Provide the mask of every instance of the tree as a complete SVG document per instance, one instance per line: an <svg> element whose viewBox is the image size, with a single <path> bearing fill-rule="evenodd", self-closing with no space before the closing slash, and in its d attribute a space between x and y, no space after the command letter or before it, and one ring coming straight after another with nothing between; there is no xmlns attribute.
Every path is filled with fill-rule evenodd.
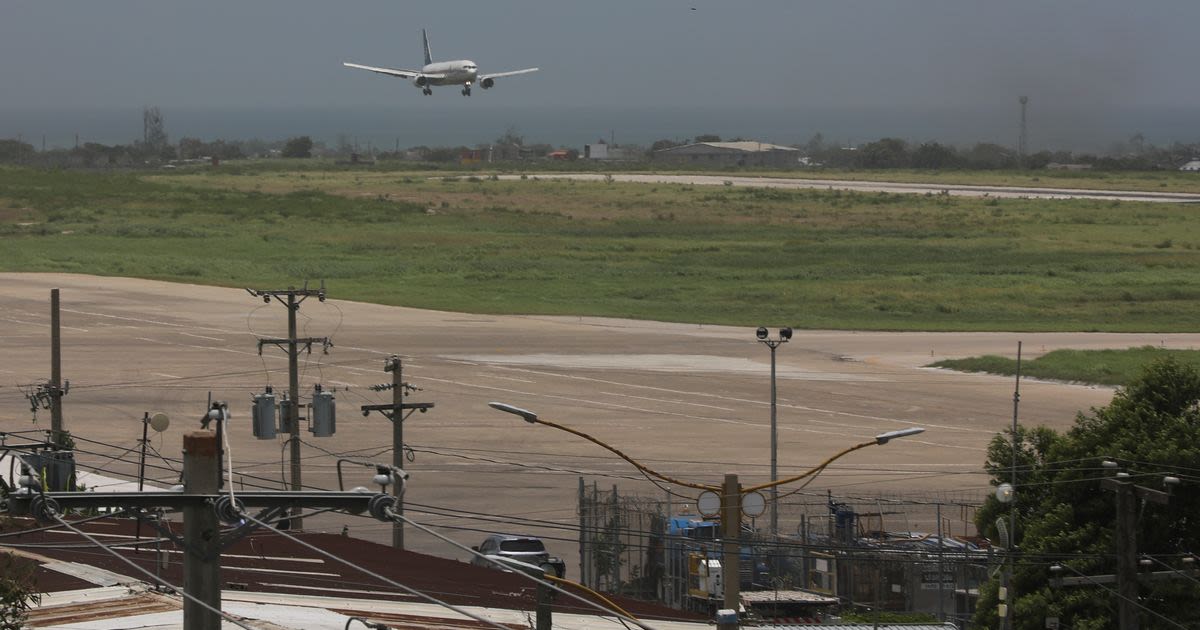
<svg viewBox="0 0 1200 630"><path fill-rule="evenodd" d="M506 130L505 134L498 138L495 143L502 146L515 146L519 147L525 145L525 140L523 136L515 126L509 126Z"/></svg>
<svg viewBox="0 0 1200 630"><path fill-rule="evenodd" d="M920 169L938 169L955 168L959 162L958 156L954 149L936 142L922 143L912 154L912 167Z"/></svg>
<svg viewBox="0 0 1200 630"><path fill-rule="evenodd" d="M313 145L313 140L308 136L299 136L301 137L290 138L286 143L282 151L282 156L286 158L310 158Z"/></svg>
<svg viewBox="0 0 1200 630"><path fill-rule="evenodd" d="M34 146L18 140L8 139L2 139L0 142L0 162L16 162L25 160L31 158L35 152Z"/></svg>
<svg viewBox="0 0 1200 630"><path fill-rule="evenodd" d="M679 146L686 144L667 139L661 139L653 142L649 151L654 152Z"/></svg>
<svg viewBox="0 0 1200 630"><path fill-rule="evenodd" d="M694 143L702 143L721 142L721 136L714 134L703 134L695 136Z"/></svg>
<svg viewBox="0 0 1200 630"><path fill-rule="evenodd" d="M1200 375L1192 368L1169 358L1148 365L1138 379L1116 393L1110 405L1077 416L1074 426L1063 435L1043 427L1017 430L1016 530L1013 534L1019 550L1014 577L1016 629L1042 630L1045 617L1058 617L1065 628L1104 630L1116 628L1115 600L1109 591L1095 587L1051 587L1049 565L1058 562L1086 575L1115 573L1115 515L1113 494L1101 489L1100 479L1107 474L1098 465L1104 459L1116 460L1139 483L1148 485L1165 473L1189 470L1200 465ZM1194 525L1200 518L1200 491L1194 483L1183 483L1166 506L1145 503L1140 514L1136 531L1138 551L1166 562L1200 548L1200 533ZM1141 603L1168 618L1195 626L1200 586L1188 579L1141 581ZM1010 480L1011 435L995 437L989 447L986 466L995 484ZM996 627L997 581L982 587L974 621L984 627ZM995 540L995 518L1007 515L1008 507L989 497L975 519L981 532Z"/></svg>
<svg viewBox="0 0 1200 630"><path fill-rule="evenodd" d="M884 138L862 146L856 153L857 165L862 168L905 168L909 162L909 158L906 141L896 138Z"/></svg>
<svg viewBox="0 0 1200 630"><path fill-rule="evenodd" d="M0 630L19 630L25 627L24 623L31 605L40 603L41 595L37 590L34 580L35 563L5 553L0 555Z"/></svg>
<svg viewBox="0 0 1200 630"><path fill-rule="evenodd" d="M1013 149L992 143L977 143L965 155L968 168L995 169L1011 169L1016 167L1018 162L1016 153Z"/></svg>

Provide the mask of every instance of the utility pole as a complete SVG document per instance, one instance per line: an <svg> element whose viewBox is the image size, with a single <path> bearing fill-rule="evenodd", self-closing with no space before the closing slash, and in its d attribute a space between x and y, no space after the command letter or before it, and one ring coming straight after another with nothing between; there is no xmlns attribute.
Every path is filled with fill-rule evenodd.
<svg viewBox="0 0 1200 630"><path fill-rule="evenodd" d="M184 491L108 492L36 492L27 487L10 495L10 511L16 515L30 514L39 521L65 523L61 516L72 509L120 508L149 523L164 537L171 540L184 551L184 630L209 630L221 627L220 611L221 601L221 553L258 526L245 517L247 506L264 508L253 517L257 521L272 521L292 510L293 514L303 507L343 510L356 514L366 512L378 520L387 521L394 500L390 495L355 492L326 492L249 491L237 493L236 501L227 494L216 494L221 470L218 443L215 432L202 430L184 435ZM181 510L184 518L183 538L153 513L160 508ZM233 530L222 534L221 522Z"/></svg>
<svg viewBox="0 0 1200 630"><path fill-rule="evenodd" d="M372 405L364 405L360 407L364 417L377 410L392 422L393 432L393 466L402 470L404 466L403 421L414 411L424 412L434 407L434 403L405 403L404 398L408 389L418 389L404 382L402 376L402 361L399 356L393 355L385 361L385 371L392 373L392 380L390 384L370 387L375 390L391 389L393 393L392 404ZM393 520L393 546L398 549L404 549L404 533L402 517ZM396 499L392 510L399 516L403 516L402 484L393 484L393 495ZM403 413L408 410L408 414Z"/></svg>
<svg viewBox="0 0 1200 630"><path fill-rule="evenodd" d="M726 474L721 491L720 506L722 533L722 552L723 604L725 609L739 611L740 589L740 550L739 545L741 517L741 487L736 474Z"/></svg>
<svg viewBox="0 0 1200 630"><path fill-rule="evenodd" d="M60 299L59 289L51 289L51 380L49 388L51 419L51 441L57 444L61 444L64 436L62 405L63 387L61 367Z"/></svg>
<svg viewBox="0 0 1200 630"><path fill-rule="evenodd" d="M1136 606L1138 599L1138 562L1136 540L1139 501L1147 501L1165 505L1169 502L1170 493L1139 486L1125 480L1127 473L1118 473L1116 478L1101 479L1101 487L1105 490L1114 492L1116 496L1116 535L1118 602L1118 629L1123 630L1138 630L1139 624ZM1178 483L1178 478L1168 477L1163 480L1168 488L1174 483Z"/></svg>
<svg viewBox="0 0 1200 630"><path fill-rule="evenodd" d="M209 505L195 503L183 507L184 527L184 590L213 609L221 610L221 583L220 558L221 546L220 525L215 510ZM218 443L215 433L208 431L196 431L184 435L184 492L188 494L214 494L219 490L217 481L220 476L220 465L218 459ZM190 599L184 599L184 630L202 630L221 627L221 618L217 613Z"/></svg>
<svg viewBox="0 0 1200 630"><path fill-rule="evenodd" d="M262 298L266 304L273 298L288 308L288 337L284 339L258 339L258 350L261 355L263 344L271 344L286 350L288 357L289 381L288 403L283 414L283 422L290 436L287 441L290 445L290 484L292 491L300 491L302 487L301 467L298 357L300 345L304 345L310 354L313 343L321 343L326 351L332 344L328 338L297 338L296 314L302 302L309 297L316 296L320 302L324 302L326 298L323 282L321 288L315 289L290 287L285 290L262 290L246 289L251 295ZM294 529L302 529L302 520L298 507L292 514L289 526Z"/></svg>

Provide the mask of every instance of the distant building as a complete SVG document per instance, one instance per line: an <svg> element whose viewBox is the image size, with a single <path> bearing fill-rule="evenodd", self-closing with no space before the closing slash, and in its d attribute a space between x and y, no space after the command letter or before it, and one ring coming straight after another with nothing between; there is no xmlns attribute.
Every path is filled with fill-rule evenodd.
<svg viewBox="0 0 1200 630"><path fill-rule="evenodd" d="M788 167L798 165L801 152L795 148L754 141L740 141L738 142L711 142L697 143L664 149L654 152L653 157L655 161L702 166L757 166Z"/></svg>
<svg viewBox="0 0 1200 630"><path fill-rule="evenodd" d="M1200 159L1193 159L1180 167L1179 170L1181 171L1196 172L1200 172Z"/></svg>
<svg viewBox="0 0 1200 630"><path fill-rule="evenodd" d="M601 142L602 143L589 144L585 145L583 155L584 159L605 160L612 160L635 161L644 159L645 151L642 147L630 145L614 145Z"/></svg>

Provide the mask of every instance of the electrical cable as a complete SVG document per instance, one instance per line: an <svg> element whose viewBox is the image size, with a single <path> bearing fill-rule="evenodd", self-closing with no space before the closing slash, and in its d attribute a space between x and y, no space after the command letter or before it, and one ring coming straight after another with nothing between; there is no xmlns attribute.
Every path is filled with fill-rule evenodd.
<svg viewBox="0 0 1200 630"><path fill-rule="evenodd" d="M182 596L244 629L251 630L255 629L243 623L236 618L216 608L186 592L175 587L163 579L155 575L113 550L109 549L85 532L72 526L56 513L51 511L47 514L62 525L87 539L97 546L106 551L129 566L142 573L156 582L181 594Z"/></svg>
<svg viewBox="0 0 1200 630"><path fill-rule="evenodd" d="M479 552L448 537L442 535L404 516L389 510L389 516L394 520L400 520L461 550L466 551L475 557L480 558L500 568L511 571L536 583L568 596L588 606L607 613L615 613L618 619L622 619L632 622L646 630L656 630L652 627L647 625L633 617L614 604L610 604L613 610L609 610L598 604L568 591L545 580L539 579L535 576L513 567Z"/></svg>
<svg viewBox="0 0 1200 630"><path fill-rule="evenodd" d="M1065 567L1097 586L1120 599L1125 601L1150 614L1174 626L1183 630L1188 630L1188 627L1169 618L1151 609L1135 600L1123 595L1118 591L1096 581L1065 563L1062 563L1055 566Z"/></svg>
<svg viewBox="0 0 1200 630"><path fill-rule="evenodd" d="M289 539L325 557L343 564L402 590L407 593L448 609L499 630L510 630L505 626L497 623L445 602L423 592L392 580L326 551L285 531L270 528L266 523L244 513L241 516L248 521L269 529L275 534Z"/></svg>

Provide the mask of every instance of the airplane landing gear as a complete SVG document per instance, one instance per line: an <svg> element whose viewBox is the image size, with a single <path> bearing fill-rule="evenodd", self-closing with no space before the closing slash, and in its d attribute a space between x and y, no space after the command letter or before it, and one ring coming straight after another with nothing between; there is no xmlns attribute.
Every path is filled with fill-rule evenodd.
<svg viewBox="0 0 1200 630"><path fill-rule="evenodd" d="M461 92L463 96L465 96L469 97L471 94L471 89L469 84L465 84Z"/></svg>
<svg viewBox="0 0 1200 630"><path fill-rule="evenodd" d="M423 94L427 96L433 95L432 94L432 89L427 87L423 89Z"/></svg>

